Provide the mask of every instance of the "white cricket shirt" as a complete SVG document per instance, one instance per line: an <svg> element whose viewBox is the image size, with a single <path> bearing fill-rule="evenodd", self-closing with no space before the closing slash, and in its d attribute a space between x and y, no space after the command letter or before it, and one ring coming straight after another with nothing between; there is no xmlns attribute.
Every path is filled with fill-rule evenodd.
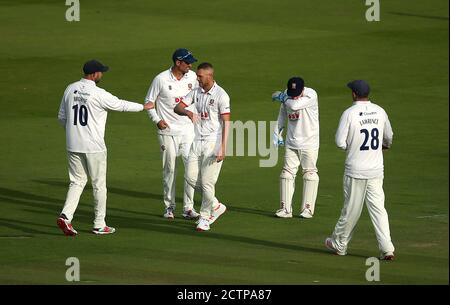
<svg viewBox="0 0 450 305"><path fill-rule="evenodd" d="M383 177L383 159L382 146L388 147L392 146L393 132L387 115L383 108L368 101L357 101L342 114L335 137L336 145L340 148L346 150L347 154L345 164L345 175L355 178L362 179L367 179Z"/></svg>
<svg viewBox="0 0 450 305"><path fill-rule="evenodd" d="M195 133L195 140L217 141L221 139L223 122L221 118L221 115L230 113L230 99L228 93L215 82L212 88L207 93L203 88L199 87L188 94L182 103L183 103L187 106L193 105L194 112L198 114L200 119L198 123L194 125Z"/></svg>
<svg viewBox="0 0 450 305"><path fill-rule="evenodd" d="M286 139L285 143L286 147L293 149L319 149L319 118L318 97L316 91L310 88L305 87L303 96L294 99L290 98L288 99L281 105L278 118L277 129L283 127L287 117L288 121Z"/></svg>
<svg viewBox="0 0 450 305"><path fill-rule="evenodd" d="M66 134L66 147L69 152L90 153L102 152L107 150L104 140L104 136L108 110L127 112L138 112L144 109L142 104L135 103L120 99L101 88L97 87L94 81L83 79L71 84L65 90L60 106L58 115L58 119L65 128Z"/></svg>
<svg viewBox="0 0 450 305"><path fill-rule="evenodd" d="M193 132L193 125L190 119L184 116L180 116L174 112L175 105L184 100L185 96L195 88L198 87L198 83L196 73L192 71L187 72L179 81L172 73L171 68L162 72L156 76L152 82L144 102L154 102L156 110L152 109L148 111L149 116L154 123L164 120L170 127L163 130L158 129L158 133L164 135L182 135L187 132Z"/></svg>

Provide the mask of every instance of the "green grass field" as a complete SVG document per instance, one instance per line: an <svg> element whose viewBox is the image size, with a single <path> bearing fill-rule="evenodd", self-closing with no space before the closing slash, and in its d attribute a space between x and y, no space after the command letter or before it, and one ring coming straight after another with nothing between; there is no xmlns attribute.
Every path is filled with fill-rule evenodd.
<svg viewBox="0 0 450 305"><path fill-rule="evenodd" d="M350 91L345 87L348 81L359 78L368 80L372 88L371 98L388 112L395 134L392 150L385 153L385 191L393 241L396 247L396 261L381 263L381 284L449 284L448 101L448 38L448 0L412 1L400 0L382 1L380 22L366 22L364 1L237 0L219 1L193 0L188 3L172 0L82 1L80 22L66 22L64 0L1 0L0 9L0 284L65 284L66 258L76 256L81 262L81 283L172 284L374 284L366 281L366 258L379 255L372 224L364 210L346 257L331 256L323 246L324 239L332 232L343 204L342 181L345 154L335 147L334 136L341 113L351 104ZM284 87L289 76L300 75L319 95L321 129L321 145L318 163L320 182L315 219L276 219L273 215L279 204L278 180L284 151L280 151L277 167L259 168L260 157L228 157L224 163L217 187L217 195L230 209L207 233L196 233L194 223L182 219L180 198L175 221L169 222L163 218L161 162L155 127L144 113L110 113L107 125L106 140L108 148L108 224L117 228L116 234L102 237L91 235L93 212L91 188L85 190L73 222L80 234L75 238L66 238L56 226L56 218L63 205L68 185L64 132L55 119L65 86L81 77L81 65L88 59L97 58L111 67L100 86L124 99L142 103L152 78L171 65L171 54L178 47L188 47L199 60L214 63L217 80L231 96L233 121L269 121L277 119L278 105L270 101L271 92ZM295 196L295 215L299 213L302 181L299 176ZM180 162L177 196L182 197L182 167Z"/></svg>

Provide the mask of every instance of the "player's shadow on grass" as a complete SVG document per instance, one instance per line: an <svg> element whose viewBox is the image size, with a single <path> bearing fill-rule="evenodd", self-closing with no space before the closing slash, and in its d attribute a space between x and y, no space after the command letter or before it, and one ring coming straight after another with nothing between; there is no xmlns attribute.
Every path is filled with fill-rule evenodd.
<svg viewBox="0 0 450 305"><path fill-rule="evenodd" d="M21 206L31 207L33 209L20 209L23 211L34 213L44 213L47 215L51 215L55 216L54 226L47 223L26 222L21 220L1 218L0 221L0 226L8 227L25 233L51 235L61 235L56 233L56 218L61 208L61 204L59 200L39 195L30 194L14 190L4 189L6 188L0 188L0 202L5 203L9 203ZM48 231L38 230L31 228L37 226L49 229ZM77 217L79 215L88 214L82 211L77 211ZM60 204L53 203L51 202L57 202ZM41 212L42 209L46 212Z"/></svg>
<svg viewBox="0 0 450 305"><path fill-rule="evenodd" d="M32 194L10 189L0 187L0 201L27 206L37 210L26 210L33 213L41 210L49 211L56 217L62 208L64 203L64 199L57 199L46 196ZM93 204L88 204L80 201L75 217L86 217L93 218ZM111 207L107 207L107 212L115 212L133 214L140 216L148 216L153 218L155 217L159 218L163 215L155 214L139 211L133 211L128 209L124 209Z"/></svg>
<svg viewBox="0 0 450 305"><path fill-rule="evenodd" d="M56 226L56 219L63 205L63 200L53 198L46 196L27 193L20 191L0 187L0 202L14 204L22 207L21 211L37 214L41 214L53 216L51 222L55 221L54 227L47 224L29 223L31 225L39 225L59 230ZM143 229L150 224L154 225L173 226L186 227L191 228L191 225L176 222L171 224L159 214L155 214L112 207L107 207L107 213L110 217L106 219L113 219L114 223L118 219L126 218L126 222L141 224L138 228ZM76 212L73 223L80 224L89 224L91 227L94 215L93 204L89 204L80 202ZM55 235L55 233L40 231L41 234ZM133 215L130 217L119 216L124 213L127 215ZM90 230L82 230L79 232L90 232ZM23 232L26 232L25 227ZM14 220L7 220L13 222Z"/></svg>
<svg viewBox="0 0 450 305"><path fill-rule="evenodd" d="M169 222L160 215L138 212L115 208L107 207L109 217L120 232L120 228L135 229L157 233L183 235L187 238L209 238L234 242L261 246L265 247L286 249L296 251L303 251L317 253L328 253L327 249L312 248L294 244L286 244L273 241L249 237L213 232L212 231L200 233L195 231L195 222L177 218ZM49 215L56 217L62 206L62 200L51 198L46 196L30 194L15 190L8 189L0 187L0 201L33 208L24 210L31 213ZM62 233L56 234L59 230L56 225L37 223L7 219L0 219L0 223L8 227L22 231L29 234L62 235ZM89 227L92 225L93 213L93 209L92 205L81 203L78 210L77 210L74 221L77 225L82 224ZM52 232L33 229L29 226L38 226L50 229ZM90 232L90 230L75 228L80 232ZM362 257L366 256L348 254L349 256ZM131 213L132 217L124 216Z"/></svg>
<svg viewBox="0 0 450 305"><path fill-rule="evenodd" d="M251 208L239 207L231 206L227 206L227 209L231 211L235 211L235 212L252 214L266 216L272 218L274 217L274 213L269 211Z"/></svg>
<svg viewBox="0 0 450 305"><path fill-rule="evenodd" d="M148 199L152 199L160 201L162 204L163 200L163 194L155 194L153 193L136 191L123 189L112 186L107 185L107 189L108 193L120 195L130 197ZM31 180L34 182L47 185L60 187L63 188L68 189L69 183L66 181L57 180L49 179L45 179L43 180ZM88 182L85 187L85 191L92 191L92 186ZM183 199L179 197L175 197L177 202L183 202Z"/></svg>
<svg viewBox="0 0 450 305"><path fill-rule="evenodd" d="M108 193L121 195L129 197L149 199L154 199L158 201L163 202L163 196L160 194L155 194L151 193L128 190L123 189L115 187L107 186ZM274 213L267 211L258 209L242 207L236 207L228 206L228 210L238 212L265 216L273 218ZM64 181L53 179L40 179L31 181L36 182L42 184L64 188L68 188L68 183ZM88 191L92 191L92 188L88 183L85 188L85 192ZM182 198L177 197L176 200L178 202L183 202ZM1 188L0 191L1 194Z"/></svg>
<svg viewBox="0 0 450 305"><path fill-rule="evenodd" d="M60 234L43 231L31 228L30 226L48 227L54 230L54 226L45 225L37 223L28 222L24 221L1 218L0 219L0 226L6 227L15 230L20 231L26 233L25 237L32 237L35 235L52 235L56 236ZM0 233L0 237L5 237L5 235ZM7 235L12 237L14 237L11 235Z"/></svg>
<svg viewBox="0 0 450 305"><path fill-rule="evenodd" d="M440 20L444 20L448 21L449 19L449 17L441 16L434 16L428 15L416 14L400 12L389 12L389 14L403 16L410 17L414 17L430 19Z"/></svg>

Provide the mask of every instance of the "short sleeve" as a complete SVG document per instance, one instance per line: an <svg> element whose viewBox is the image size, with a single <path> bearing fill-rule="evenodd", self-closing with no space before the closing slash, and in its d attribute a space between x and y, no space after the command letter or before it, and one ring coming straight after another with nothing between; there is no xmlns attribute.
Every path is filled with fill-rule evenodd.
<svg viewBox="0 0 450 305"><path fill-rule="evenodd" d="M155 102L161 90L162 84L159 77L156 77L152 82L145 98L145 102Z"/></svg>
<svg viewBox="0 0 450 305"><path fill-rule="evenodd" d="M221 115L225 114L229 114L231 112L230 103L230 99L228 95L226 94L224 94L221 98L218 105L219 107L219 111Z"/></svg>

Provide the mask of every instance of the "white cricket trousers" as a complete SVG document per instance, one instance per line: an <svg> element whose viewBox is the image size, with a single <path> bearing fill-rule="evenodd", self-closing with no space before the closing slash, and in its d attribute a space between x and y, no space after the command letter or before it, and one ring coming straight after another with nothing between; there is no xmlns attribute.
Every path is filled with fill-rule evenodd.
<svg viewBox="0 0 450 305"><path fill-rule="evenodd" d="M312 214L314 213L316 199L319 180L319 178L317 174L318 170L316 165L318 157L319 149L311 149L305 150L297 149L293 149L286 147L285 152L283 168L280 177L280 196L281 208L285 208L288 213L292 213L292 200L295 189L295 179L300 165L301 167L304 182L301 211L305 208L310 209Z"/></svg>
<svg viewBox="0 0 450 305"><path fill-rule="evenodd" d="M93 189L94 203L94 213L95 217L94 222L94 228L102 228L106 226L105 220L106 214L106 207L107 193L106 182L107 160L107 152L91 153L82 153L68 152L68 159L70 184L66 199L62 212L68 219L71 222L78 205L80 197L87 182L90 176Z"/></svg>
<svg viewBox="0 0 450 305"><path fill-rule="evenodd" d="M335 227L332 237L334 246L341 252L345 252L354 232L357 223L360 217L364 203L366 203L371 220L374 227L379 249L383 253L390 252L394 252L395 248L391 240L388 217L387 211L384 206L385 198L383 187L383 177L371 179L357 179L344 175L343 183L344 189L344 205L339 219Z"/></svg>
<svg viewBox="0 0 450 305"><path fill-rule="evenodd" d="M215 185L218 179L222 165L224 161L218 162L216 161L217 153L221 146L221 142L215 142L200 140L195 140L192 145L186 167L185 178L186 182L195 188L201 186L202 196L202 203L200 212L201 218L209 218L211 215L214 208L216 208L219 203L218 199L215 196Z"/></svg>
<svg viewBox="0 0 450 305"><path fill-rule="evenodd" d="M186 170L186 164L192 144L194 135L194 131L188 132L181 136L158 135L158 139L160 144L162 157L163 175L163 197L165 208L171 208L175 210L176 206L175 196L176 192L176 187L177 157L181 155L184 164L185 172ZM193 209L194 201L194 188L190 186L187 182L184 183L183 208L186 211Z"/></svg>

